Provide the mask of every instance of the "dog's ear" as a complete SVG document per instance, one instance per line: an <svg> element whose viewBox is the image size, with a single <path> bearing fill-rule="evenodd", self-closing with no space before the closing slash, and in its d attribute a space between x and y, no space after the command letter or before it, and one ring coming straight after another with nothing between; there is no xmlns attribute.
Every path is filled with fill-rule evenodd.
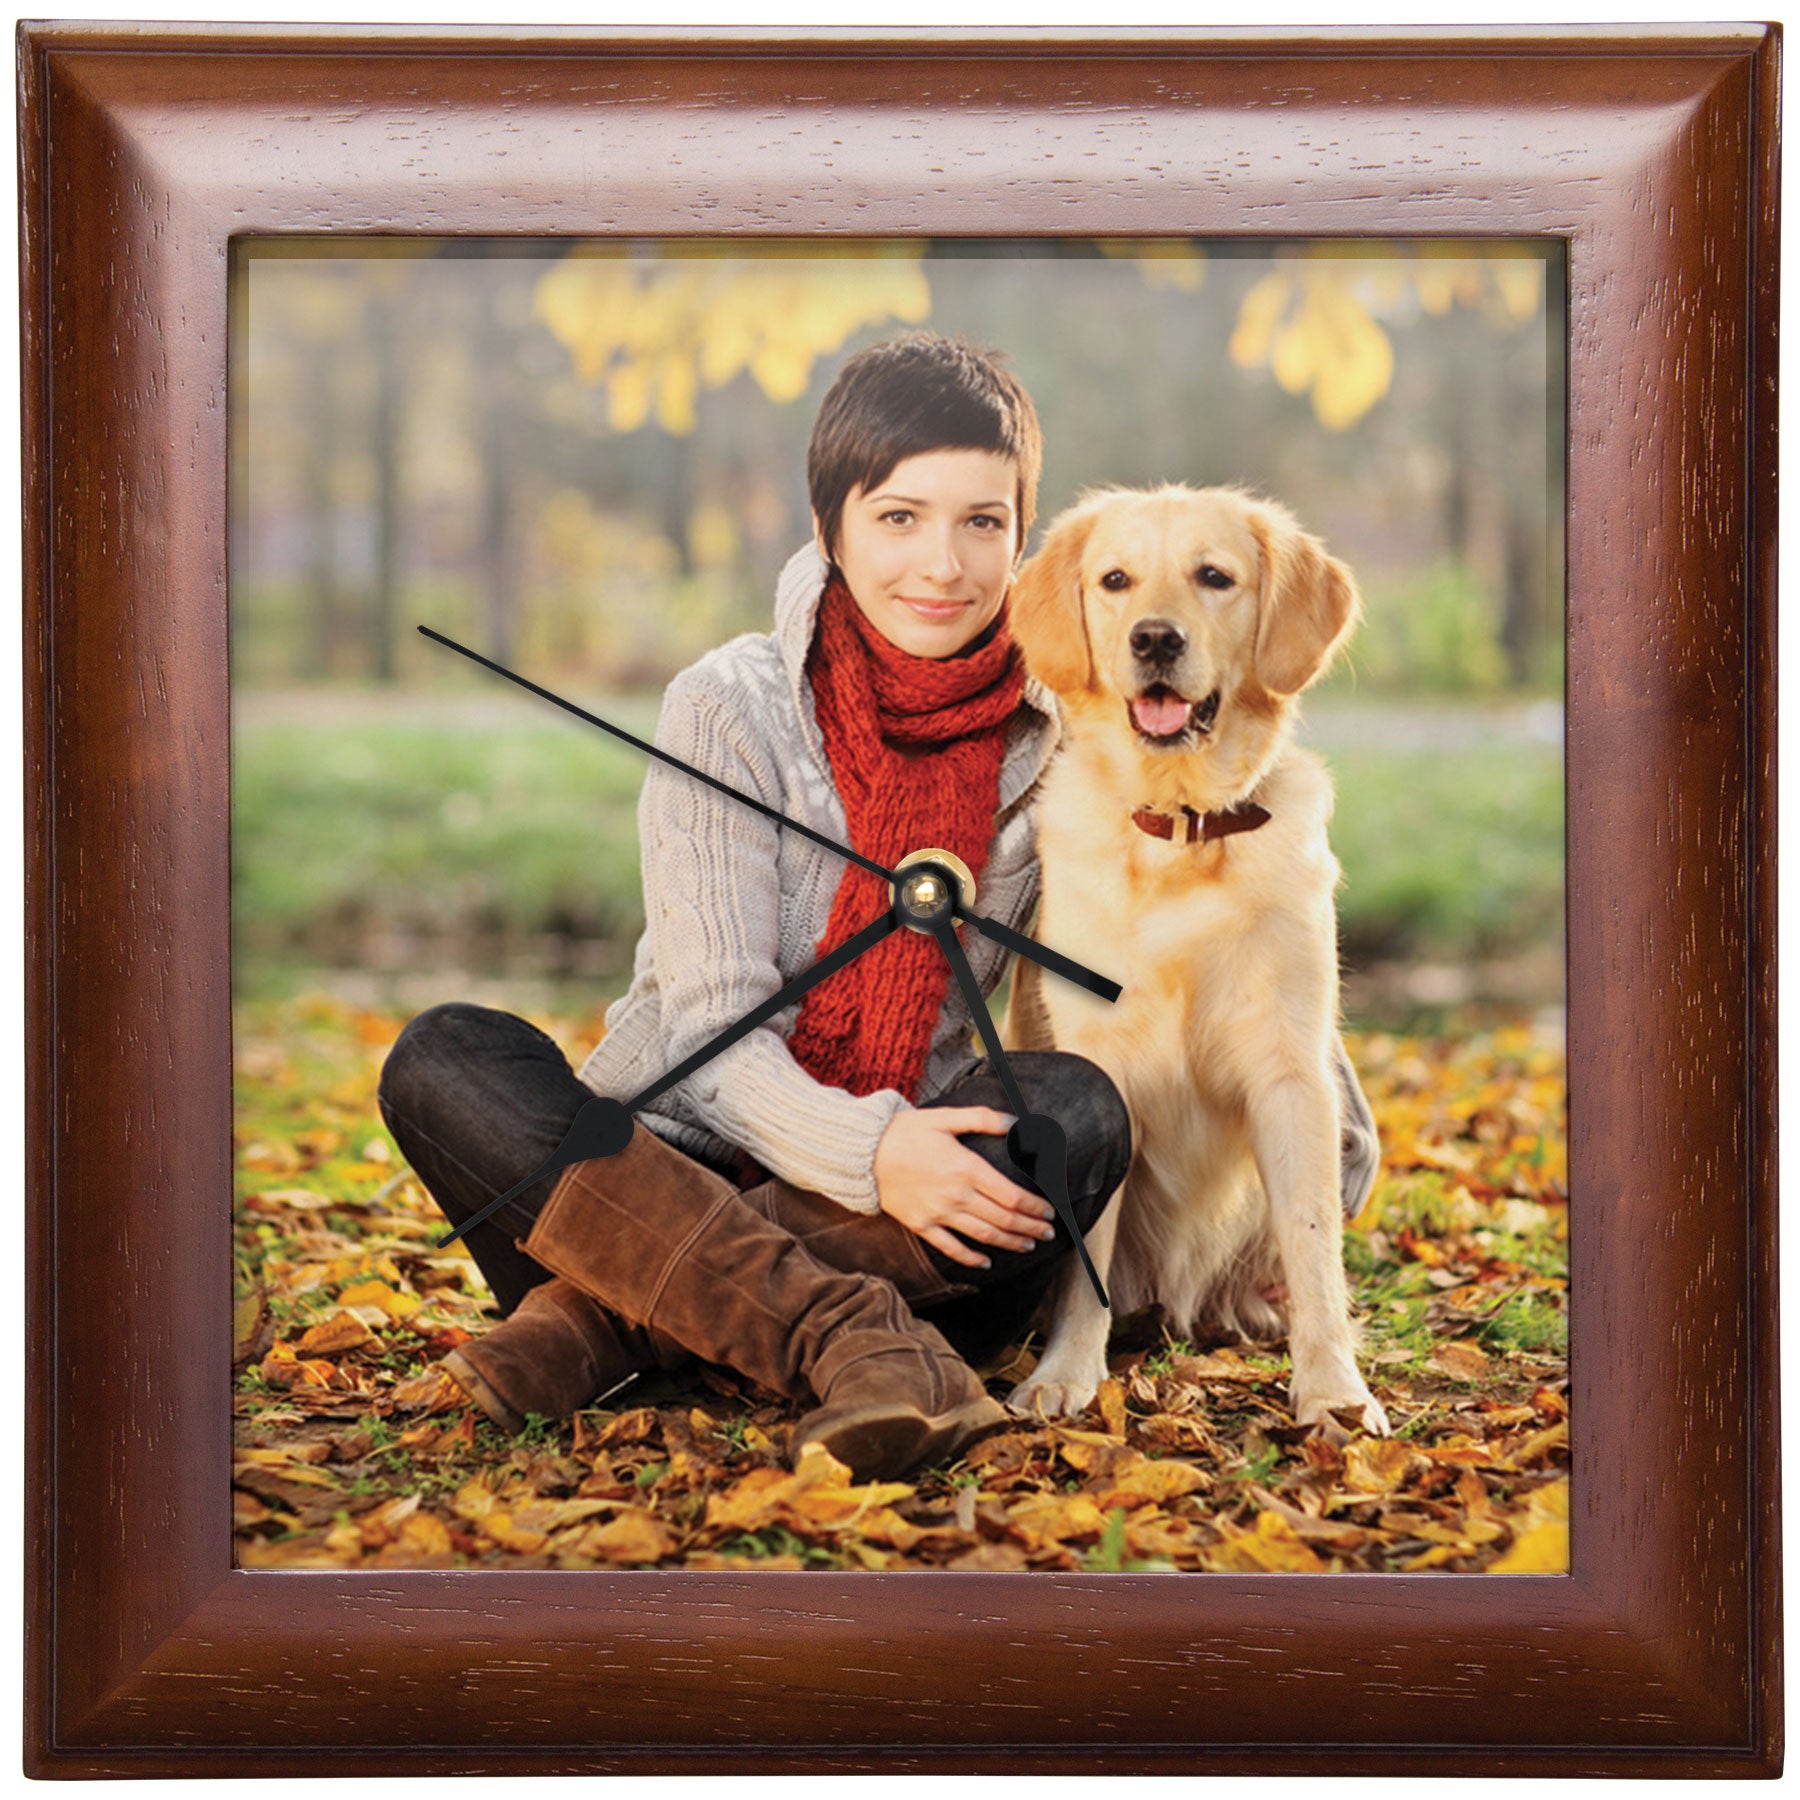
<svg viewBox="0 0 1800 1800"><path fill-rule="evenodd" d="M1092 689L1095 677L1080 586L1081 559L1094 522L1094 508L1082 506L1064 514L1053 523L1039 551L1022 566L1013 580L1009 601L1010 628L1031 673L1057 693Z"/></svg>
<svg viewBox="0 0 1800 1800"><path fill-rule="evenodd" d="M1265 503L1252 507L1249 522L1263 553L1264 571L1254 652L1256 677L1269 692L1283 697L1297 694L1319 678L1360 617L1362 602L1349 568L1326 553L1317 539L1301 530L1284 510Z"/></svg>

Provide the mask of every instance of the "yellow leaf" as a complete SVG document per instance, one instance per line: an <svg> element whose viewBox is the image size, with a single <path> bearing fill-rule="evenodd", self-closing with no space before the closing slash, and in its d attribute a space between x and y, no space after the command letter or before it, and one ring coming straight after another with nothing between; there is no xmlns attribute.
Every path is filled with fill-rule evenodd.
<svg viewBox="0 0 1800 1800"><path fill-rule="evenodd" d="M1416 1572L1442 1566L1447 1563L1473 1553L1468 1545L1438 1544L1408 1560L1403 1566L1404 1572Z"/></svg>
<svg viewBox="0 0 1800 1800"><path fill-rule="evenodd" d="M347 1287L340 1293L340 1302L344 1307L375 1306L391 1318L405 1318L418 1311L423 1303L417 1295L401 1292L380 1281L368 1280Z"/></svg>
<svg viewBox="0 0 1800 1800"><path fill-rule="evenodd" d="M1109 1435L1122 1440L1125 1434L1126 1424L1125 1393L1122 1383L1115 1378L1108 1378L1100 1384L1097 1396L1097 1403Z"/></svg>
<svg viewBox="0 0 1800 1800"><path fill-rule="evenodd" d="M364 1323L348 1312L340 1310L328 1319L306 1331L299 1341L299 1349L329 1354L337 1354L375 1342L375 1336Z"/></svg>
<svg viewBox="0 0 1800 1800"><path fill-rule="evenodd" d="M1278 1514L1268 1510L1258 1513L1253 1529L1246 1531L1228 1524L1220 1525L1226 1541L1206 1552L1206 1566L1218 1570L1322 1573L1326 1565Z"/></svg>
<svg viewBox="0 0 1800 1800"><path fill-rule="evenodd" d="M1358 1494L1383 1494L1395 1491L1406 1478L1414 1453L1405 1443L1394 1439L1358 1438L1345 1445L1343 1451L1346 1490Z"/></svg>
<svg viewBox="0 0 1800 1800"><path fill-rule="evenodd" d="M334 1527L324 1538L324 1547L330 1554L344 1562L360 1561L364 1546L360 1533L352 1522Z"/></svg>
<svg viewBox="0 0 1800 1800"><path fill-rule="evenodd" d="M356 1523L368 1548L377 1549L392 1541L399 1533L407 1520L419 1507L422 1497L416 1493L386 1501L358 1517Z"/></svg>
<svg viewBox="0 0 1800 1800"><path fill-rule="evenodd" d="M549 1533L587 1521L599 1513L612 1510L614 1503L606 1500L578 1499L542 1499L526 1501L512 1509L513 1522L519 1528L536 1532Z"/></svg>
<svg viewBox="0 0 1800 1800"><path fill-rule="evenodd" d="M473 1521L483 1518L496 1507L495 1495L479 1479L471 1478L459 1488L451 1503L451 1509L459 1517Z"/></svg>
<svg viewBox="0 0 1800 1800"><path fill-rule="evenodd" d="M1139 1422L1139 1441L1165 1449L1202 1453L1211 1452L1215 1447L1213 1436L1204 1420L1196 1416L1184 1414L1156 1413Z"/></svg>
<svg viewBox="0 0 1800 1800"><path fill-rule="evenodd" d="M259 1289L246 1294L235 1303L233 1317L233 1365L244 1363L255 1354L258 1340L268 1317L268 1308L265 1292Z"/></svg>
<svg viewBox="0 0 1800 1800"><path fill-rule="evenodd" d="M766 1523L783 1498L793 1492L792 1477L775 1468L753 1469L725 1492L708 1495L705 1518L707 1525L732 1530L753 1530Z"/></svg>
<svg viewBox="0 0 1800 1800"><path fill-rule="evenodd" d="M1510 1467L1526 1469L1548 1462L1554 1450L1567 1450L1569 1434L1568 1423L1565 1419L1532 1435L1509 1449L1508 1461Z"/></svg>
<svg viewBox="0 0 1800 1800"><path fill-rule="evenodd" d="M1533 1491L1526 1503L1526 1510L1547 1520L1558 1519L1565 1521L1569 1518L1569 1482L1566 1476Z"/></svg>
<svg viewBox="0 0 1800 1800"><path fill-rule="evenodd" d="M1513 1546L1490 1567L1494 1573L1567 1573L1569 1566L1569 1531L1567 1521L1551 1519L1528 1527L1516 1537Z"/></svg>
<svg viewBox="0 0 1800 1800"><path fill-rule="evenodd" d="M566 1544L558 1543L559 1553L580 1555L618 1564L655 1562L674 1551L676 1540L673 1530L654 1514L644 1509L628 1508L606 1523L588 1528Z"/></svg>
<svg viewBox="0 0 1800 1800"><path fill-rule="evenodd" d="M707 1499L706 1524L726 1529L755 1530L783 1519L804 1523L841 1525L915 1492L909 1484L894 1482L851 1486L849 1469L822 1449L809 1444L793 1474L770 1468L753 1469L724 1493L715 1493Z"/></svg>
<svg viewBox="0 0 1800 1800"><path fill-rule="evenodd" d="M1006 1516L1009 1524L1027 1535L1034 1543L1059 1542L1072 1538L1097 1539L1105 1528L1105 1514L1093 1498L1083 1494L1067 1495L1047 1493L1030 1495L1008 1506Z"/></svg>
<svg viewBox="0 0 1800 1800"><path fill-rule="evenodd" d="M1342 431L1356 423L1387 393L1393 376L1394 356L1391 340L1370 313L1347 294L1321 334L1322 341L1316 356L1316 377L1312 395L1315 414L1328 429Z"/></svg>
<svg viewBox="0 0 1800 1800"><path fill-rule="evenodd" d="M410 1514L400 1526L397 1535L377 1552L373 1560L382 1566L399 1567L448 1566L452 1558L453 1548L448 1531L443 1522L433 1515L421 1511Z"/></svg>
<svg viewBox="0 0 1800 1800"><path fill-rule="evenodd" d="M1459 1380L1474 1381L1486 1375L1490 1366L1490 1359L1479 1344L1471 1340L1457 1340L1437 1346L1432 1355L1430 1366L1439 1372Z"/></svg>
<svg viewBox="0 0 1800 1800"><path fill-rule="evenodd" d="M1112 1471L1107 1479L1111 1483L1098 1498L1103 1509L1118 1505L1130 1507L1149 1501L1159 1502L1207 1488L1212 1484L1206 1472L1182 1460L1140 1458Z"/></svg>
<svg viewBox="0 0 1800 1800"><path fill-rule="evenodd" d="M435 1366L397 1385L390 1396L390 1403L395 1411L428 1413L469 1405L469 1398L451 1376L440 1366Z"/></svg>
<svg viewBox="0 0 1800 1800"><path fill-rule="evenodd" d="M1276 270L1258 280L1240 302L1236 324L1228 346L1228 354L1232 362L1243 369L1258 366L1268 358L1276 326L1291 300L1294 285L1291 275Z"/></svg>
<svg viewBox="0 0 1800 1800"><path fill-rule="evenodd" d="M1504 1528L1492 1520L1476 1519L1465 1519L1453 1525L1434 1522L1429 1522L1415 1528L1414 1535L1430 1543L1454 1545L1465 1551L1476 1545L1492 1542L1504 1534Z"/></svg>
<svg viewBox="0 0 1800 1800"><path fill-rule="evenodd" d="M871 1508L883 1507L898 1499L909 1497L915 1490L906 1483L892 1482L845 1487L819 1485L808 1488L794 1497L791 1503L796 1512L822 1522L849 1521Z"/></svg>
<svg viewBox="0 0 1800 1800"><path fill-rule="evenodd" d="M340 1373L331 1362L315 1359L299 1360L292 1345L277 1341L259 1366L259 1372L271 1385L285 1389L313 1387L330 1388Z"/></svg>
<svg viewBox="0 0 1800 1800"><path fill-rule="evenodd" d="M520 1526L508 1510L497 1507L480 1517L476 1524L482 1532L504 1548L525 1554L535 1554L543 1549L547 1540L545 1533Z"/></svg>
<svg viewBox="0 0 1800 1800"><path fill-rule="evenodd" d="M340 1485L336 1478L322 1469L298 1464L282 1464L279 1468L280 1480L324 1488L335 1488ZM241 1474L254 1466L241 1460L235 1465Z"/></svg>
<svg viewBox="0 0 1800 1800"><path fill-rule="evenodd" d="M578 1450L589 1447L614 1446L642 1442L648 1439L656 1430L656 1416L653 1408L639 1407L616 1414L593 1427L586 1426L587 1415L578 1416L574 1447Z"/></svg>

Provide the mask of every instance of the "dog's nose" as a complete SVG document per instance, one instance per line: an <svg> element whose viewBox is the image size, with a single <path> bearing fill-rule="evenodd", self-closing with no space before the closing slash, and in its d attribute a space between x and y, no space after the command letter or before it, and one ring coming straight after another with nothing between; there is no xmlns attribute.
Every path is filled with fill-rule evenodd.
<svg viewBox="0 0 1800 1800"><path fill-rule="evenodd" d="M1129 641L1132 652L1139 660L1166 664L1174 661L1186 649L1186 636L1179 626L1170 621L1152 618L1139 621L1130 632Z"/></svg>

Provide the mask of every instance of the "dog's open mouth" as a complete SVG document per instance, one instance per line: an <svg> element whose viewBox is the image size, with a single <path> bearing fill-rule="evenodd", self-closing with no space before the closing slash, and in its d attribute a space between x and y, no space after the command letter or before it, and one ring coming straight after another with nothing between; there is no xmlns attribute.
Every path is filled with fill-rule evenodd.
<svg viewBox="0 0 1800 1800"><path fill-rule="evenodd" d="M1152 742L1167 743L1191 734L1202 737L1209 734L1219 709L1220 695L1216 689L1200 702L1193 702L1164 684L1156 684L1128 702L1128 711L1133 727L1141 737Z"/></svg>

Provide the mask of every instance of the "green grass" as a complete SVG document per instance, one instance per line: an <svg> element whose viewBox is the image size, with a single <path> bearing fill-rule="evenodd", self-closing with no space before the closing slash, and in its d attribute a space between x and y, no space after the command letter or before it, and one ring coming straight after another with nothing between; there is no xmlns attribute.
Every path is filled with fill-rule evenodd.
<svg viewBox="0 0 1800 1800"><path fill-rule="evenodd" d="M1484 1258L1516 1265L1530 1276L1559 1280L1567 1277L1567 1247L1549 1222L1525 1232L1509 1232L1492 1223L1490 1209L1459 1191L1448 1176L1412 1174L1387 1179L1375 1230L1347 1231L1344 1242L1345 1264L1367 1354L1404 1351L1409 1363L1381 1363L1385 1372L1423 1367L1445 1334L1430 1323L1428 1308L1437 1291L1429 1264L1398 1259L1390 1246L1400 1231L1409 1226L1421 1237L1435 1241L1470 1236ZM1567 1307L1537 1288L1498 1289L1496 1304L1478 1323L1461 1329L1493 1357L1515 1351L1543 1357L1564 1357L1567 1352Z"/></svg>
<svg viewBox="0 0 1800 1800"><path fill-rule="evenodd" d="M233 914L239 945L240 992L280 991L283 968L365 959L368 945L380 942L396 953L453 939L477 962L543 939L603 939L625 971L643 919L635 810L645 768L641 754L554 719L505 729L334 722L329 728L240 720L235 733L233 776ZM655 699L612 704L618 722L647 736L654 730Z"/></svg>
<svg viewBox="0 0 1800 1800"><path fill-rule="evenodd" d="M333 690L318 723L257 720L254 690L242 699L233 737L233 909L240 995L290 993L317 966L392 967L446 965L514 973L531 960L555 974L558 956L582 955L569 970L595 1001L624 989L642 919L635 811L646 759L573 721L524 715L518 724L400 722L381 718L382 697ZM1424 749L1381 744L1381 706L1335 711L1329 760L1339 795L1332 839L1347 878L1339 897L1342 942L1352 965L1383 959L1480 960L1555 938L1563 902L1562 760L1558 746L1499 736ZM653 733L658 697L651 693L608 700L607 714L645 737Z"/></svg>
<svg viewBox="0 0 1800 1800"><path fill-rule="evenodd" d="M1563 767L1560 747L1536 742L1401 752L1376 746L1335 748L1328 756L1338 795L1331 840L1346 877L1339 895L1340 934L1347 955L1473 959L1520 949L1556 933L1563 908Z"/></svg>

